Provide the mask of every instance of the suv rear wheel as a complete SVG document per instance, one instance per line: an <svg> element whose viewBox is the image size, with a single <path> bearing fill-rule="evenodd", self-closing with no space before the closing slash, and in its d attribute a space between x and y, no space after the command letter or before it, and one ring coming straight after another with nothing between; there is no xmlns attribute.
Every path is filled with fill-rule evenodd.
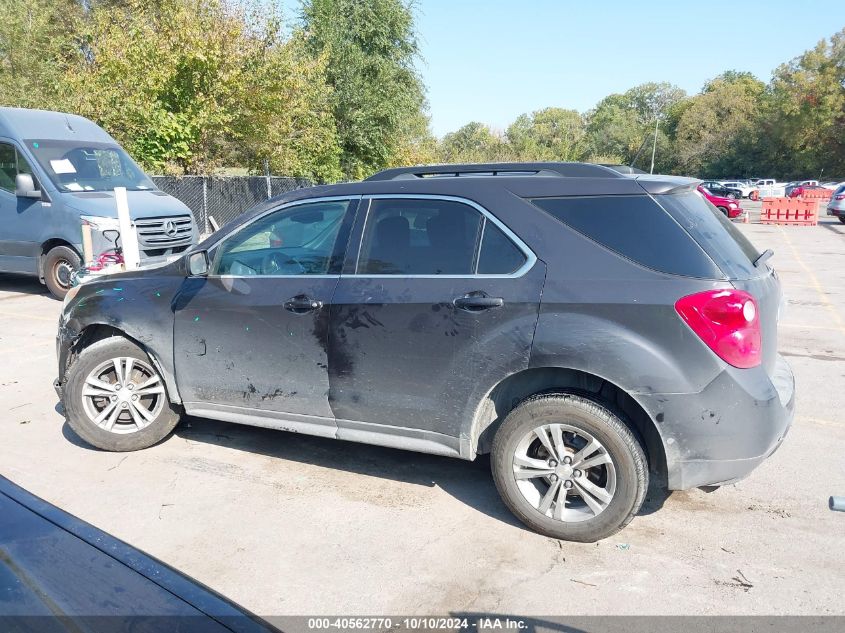
<svg viewBox="0 0 845 633"><path fill-rule="evenodd" d="M169 435L179 420L179 414L170 403L163 379L145 352L132 342L120 337L112 337L97 342L84 349L69 368L63 399L68 423L81 438L95 447L111 451L129 451L142 449L154 445Z"/></svg>
<svg viewBox="0 0 845 633"><path fill-rule="evenodd" d="M495 483L506 505L528 527L545 535L570 541L591 542L608 537L627 525L637 513L643 501L648 484L647 461L640 443L621 419L601 403L579 394L554 394L530 398L509 413L494 437L491 462Z"/></svg>

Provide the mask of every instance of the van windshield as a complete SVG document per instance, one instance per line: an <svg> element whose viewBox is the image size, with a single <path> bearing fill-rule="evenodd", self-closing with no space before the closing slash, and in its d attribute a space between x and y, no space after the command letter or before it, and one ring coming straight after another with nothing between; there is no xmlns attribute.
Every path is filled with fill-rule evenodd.
<svg viewBox="0 0 845 633"><path fill-rule="evenodd" d="M71 192L96 191L108 191L120 186L131 190L156 190L155 185L121 147L115 144L80 141L29 139L25 143L49 178L59 190Z"/></svg>

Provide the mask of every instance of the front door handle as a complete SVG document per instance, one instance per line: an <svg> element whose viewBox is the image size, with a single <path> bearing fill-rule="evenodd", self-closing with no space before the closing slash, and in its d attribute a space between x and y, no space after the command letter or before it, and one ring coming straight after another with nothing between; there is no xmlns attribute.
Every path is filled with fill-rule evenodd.
<svg viewBox="0 0 845 633"><path fill-rule="evenodd" d="M320 309L324 305L321 301L313 299L305 295L297 295L284 303L284 308L289 311L298 314L303 314Z"/></svg>
<svg viewBox="0 0 845 633"><path fill-rule="evenodd" d="M471 312L476 312L503 306L505 301L500 297L491 297L484 294L478 294L471 293L454 299L453 304L459 309Z"/></svg>

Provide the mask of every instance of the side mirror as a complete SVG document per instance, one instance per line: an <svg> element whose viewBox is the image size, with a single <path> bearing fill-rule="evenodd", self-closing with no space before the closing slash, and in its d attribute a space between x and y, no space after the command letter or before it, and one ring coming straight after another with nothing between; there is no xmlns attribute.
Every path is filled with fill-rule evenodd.
<svg viewBox="0 0 845 633"><path fill-rule="evenodd" d="M31 174L22 174L17 174L15 181L15 195L18 197L24 198L41 199L41 190L36 189L33 178Z"/></svg>
<svg viewBox="0 0 845 633"><path fill-rule="evenodd" d="M206 251L199 251L191 254L188 259L188 268L190 276L203 276L208 274L209 270L209 265L208 256Z"/></svg>

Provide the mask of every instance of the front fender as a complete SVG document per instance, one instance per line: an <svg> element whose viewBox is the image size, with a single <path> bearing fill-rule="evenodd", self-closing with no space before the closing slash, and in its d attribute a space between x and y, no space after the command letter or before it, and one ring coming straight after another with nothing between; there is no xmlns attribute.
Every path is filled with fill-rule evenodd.
<svg viewBox="0 0 845 633"><path fill-rule="evenodd" d="M172 300L182 282L182 278L152 276L145 278L131 278L110 277L86 283L76 296L64 309L59 326L59 385L63 384L66 359L72 346L87 329L96 326L103 326L116 330L135 342L145 350L164 377L172 402L181 402L174 377L173 344L173 319Z"/></svg>

